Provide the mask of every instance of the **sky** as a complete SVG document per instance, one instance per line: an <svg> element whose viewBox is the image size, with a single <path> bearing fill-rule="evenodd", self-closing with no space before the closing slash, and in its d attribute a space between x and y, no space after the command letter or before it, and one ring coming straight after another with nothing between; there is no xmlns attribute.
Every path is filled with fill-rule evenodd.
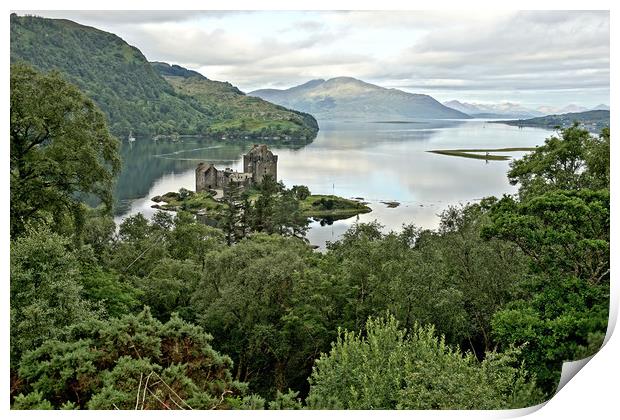
<svg viewBox="0 0 620 420"><path fill-rule="evenodd" d="M456 100L484 103L513 102L527 107L576 105L592 107L601 103L609 104L610 87L610 20L608 11L473 11L466 11L181 11L17 11L48 17L68 19L114 33L141 50L148 60L169 62L198 71L210 79L230 82L246 92L261 88L288 88L312 79L348 76L386 87L430 95L441 101Z"/></svg>

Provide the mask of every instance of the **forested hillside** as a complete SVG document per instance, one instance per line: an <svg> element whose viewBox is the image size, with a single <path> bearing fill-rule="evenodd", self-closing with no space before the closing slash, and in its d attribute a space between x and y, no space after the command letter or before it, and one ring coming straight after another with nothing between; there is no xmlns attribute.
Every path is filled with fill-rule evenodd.
<svg viewBox="0 0 620 420"><path fill-rule="evenodd" d="M184 68L177 65L155 62L153 66L174 88L177 94L194 99L199 103L212 118L213 122L209 127L209 131L218 137L225 136L260 138L269 138L277 140L286 140L287 138L310 139L314 137L318 129L318 125L314 117L306 113L291 110L252 96L247 96L237 88L229 83L210 80L198 73Z"/></svg>
<svg viewBox="0 0 620 420"><path fill-rule="evenodd" d="M502 123L510 125L522 127L561 128L568 128L575 122L579 122L583 127L594 133L600 133L603 128L610 126L610 110L592 110L588 111L560 114L548 115L540 117L525 119L501 121L494 121L497 123Z"/></svg>
<svg viewBox="0 0 620 420"><path fill-rule="evenodd" d="M107 117L112 133L125 138L131 131L137 136L149 136L157 134L187 134L220 135L227 133L231 138L266 134L312 138L318 129L313 118L278 107L279 113L275 119L273 111L277 106L264 102L253 107L264 112L255 113L253 122L244 127L243 122L247 115L236 98L227 97L207 98L214 91L208 91L199 99L176 91L157 71L137 48L129 45L118 36L67 20L42 18L31 16L19 16L12 14L11 19L11 63L24 61L43 71L58 70L66 79L75 84L100 107ZM220 109L209 106L218 101ZM284 125L283 120L296 122ZM240 96L245 96L228 84ZM221 109L231 109L226 114ZM256 130L259 125L264 131Z"/></svg>

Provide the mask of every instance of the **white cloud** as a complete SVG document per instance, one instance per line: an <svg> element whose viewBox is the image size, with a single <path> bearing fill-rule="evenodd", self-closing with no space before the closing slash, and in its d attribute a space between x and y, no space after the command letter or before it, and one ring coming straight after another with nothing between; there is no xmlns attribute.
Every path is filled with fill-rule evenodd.
<svg viewBox="0 0 620 420"><path fill-rule="evenodd" d="M113 32L143 51L148 59L172 62L199 70L212 79L229 81L245 91L263 87L286 87L304 82L312 78L326 78L344 75L360 78L374 83L433 94L435 89L443 95L468 95L490 100L521 92L533 101L538 90L540 104L548 98L564 99L568 92L579 92L584 101L607 102L609 93L609 11L435 11L251 12L156 12L117 12L58 11L35 13L47 16L68 18Z"/></svg>

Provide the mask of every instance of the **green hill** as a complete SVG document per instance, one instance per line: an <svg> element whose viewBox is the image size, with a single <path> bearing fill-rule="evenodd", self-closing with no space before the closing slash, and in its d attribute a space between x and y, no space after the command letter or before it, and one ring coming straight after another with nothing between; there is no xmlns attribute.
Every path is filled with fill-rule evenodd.
<svg viewBox="0 0 620 420"><path fill-rule="evenodd" d="M192 134L233 138L277 137L312 138L319 129L314 118L265 102L251 104L254 111L243 110L245 95L228 83L210 81L199 74L182 68L175 68L178 74L161 76L162 63L151 64L138 49L128 44L116 35L61 19L49 19L31 16L19 16L12 14L10 20L10 52L11 62L24 61L43 71L58 70L66 79L75 84L97 103L107 116L111 131L118 136L125 137L131 131L138 136L150 136L158 134ZM192 82L188 88L182 88L185 80ZM203 83L195 83L194 79L200 79ZM174 84L169 83L166 78L170 79Z"/></svg>
<svg viewBox="0 0 620 420"><path fill-rule="evenodd" d="M309 114L291 110L256 97L246 95L237 88L226 82L212 81L198 73L179 66L165 63L153 62L153 66L175 90L177 94L195 99L213 118L213 123L210 127L211 132L220 136L227 136L271 139L276 140L284 140L292 138L300 138L309 139L313 138L318 130L317 121Z"/></svg>

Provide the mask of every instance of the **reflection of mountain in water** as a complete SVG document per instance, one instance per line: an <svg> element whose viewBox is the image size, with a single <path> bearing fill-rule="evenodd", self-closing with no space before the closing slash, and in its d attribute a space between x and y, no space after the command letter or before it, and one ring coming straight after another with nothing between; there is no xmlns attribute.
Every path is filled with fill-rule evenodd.
<svg viewBox="0 0 620 420"><path fill-rule="evenodd" d="M157 179L167 174L178 174L194 168L201 161L213 162L222 167L233 166L239 161L241 156L251 148L254 142L230 142L202 139L185 139L181 141L159 140L160 141L147 140L137 141L130 144L123 142L120 152L122 160L122 167L121 172L117 179L115 194L115 214L121 214L127 210L128 200L139 198L146 195ZM303 147L303 144L292 144L287 146L292 149Z"/></svg>
<svg viewBox="0 0 620 420"><path fill-rule="evenodd" d="M343 149L363 149L377 147L386 142L412 142L427 141L437 133L439 129L455 128L466 123L466 120L417 120L415 121L407 121L345 122L336 122L320 121L321 130L318 137L306 147L313 149L318 148Z"/></svg>

